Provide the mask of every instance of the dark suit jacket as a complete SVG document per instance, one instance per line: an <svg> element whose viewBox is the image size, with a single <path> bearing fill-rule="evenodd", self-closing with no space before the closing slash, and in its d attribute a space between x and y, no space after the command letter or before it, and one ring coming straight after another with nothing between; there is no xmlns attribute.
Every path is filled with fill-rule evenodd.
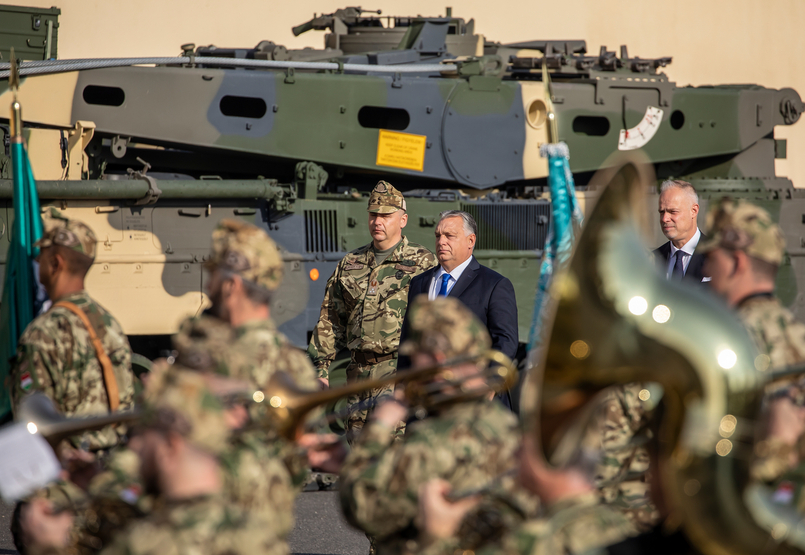
<svg viewBox="0 0 805 555"><path fill-rule="evenodd" d="M518 321L515 294L511 280L480 264L473 258L448 295L459 299L474 313L487 328L492 340L492 348L500 351L513 360L516 356L518 347ZM439 265L413 278L409 285L408 302L410 303L419 295L423 294L427 295L433 278L439 270ZM407 313L401 330L401 343L406 339L408 326ZM407 361L402 360L399 366L401 369Z"/></svg>
<svg viewBox="0 0 805 555"><path fill-rule="evenodd" d="M702 283L702 279L706 277L703 273L704 255L694 251L689 263L687 270L682 281L689 282L695 282ZM657 262L663 273L667 272L668 262L671 250L671 243L669 241L653 251L655 255ZM700 242L706 239L705 235L701 233Z"/></svg>

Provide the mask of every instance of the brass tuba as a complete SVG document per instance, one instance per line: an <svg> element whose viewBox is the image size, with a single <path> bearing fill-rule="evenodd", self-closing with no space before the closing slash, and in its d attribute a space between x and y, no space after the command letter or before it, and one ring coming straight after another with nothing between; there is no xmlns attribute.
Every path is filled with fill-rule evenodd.
<svg viewBox="0 0 805 555"><path fill-rule="evenodd" d="M707 555L774 553L800 553L805 544L797 515L777 515L760 520L749 480L749 465L762 391L769 378L769 358L758 354L745 329L727 309L710 295L665 279L656 269L652 255L640 237L649 237L645 193L655 182L652 170L632 156L597 174L591 186L605 187L584 228L568 266L555 277L551 290L554 314L552 327L543 332L542 364L525 381L523 400L526 405L526 427L540 436L547 460L560 465L555 455L569 452L561 442L580 437L582 423L578 418L603 388L634 382L655 382L663 388L655 446L657 457L652 467L668 515L666 523L678 523L696 548Z"/></svg>

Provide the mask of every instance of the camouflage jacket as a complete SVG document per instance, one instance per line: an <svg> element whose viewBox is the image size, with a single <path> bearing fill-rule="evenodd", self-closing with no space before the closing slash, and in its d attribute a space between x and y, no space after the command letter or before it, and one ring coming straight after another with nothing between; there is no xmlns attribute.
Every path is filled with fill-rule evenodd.
<svg viewBox="0 0 805 555"><path fill-rule="evenodd" d="M109 413L109 405L101 366L87 330L82 322L74 313L63 307L54 307L31 322L19 340L17 355L10 374L12 399L15 409L25 394L34 391L41 391L51 398L60 412L69 418ZM119 411L133 407L134 377L131 368L131 352L126 335L114 317L82 291L57 300L71 302L84 311L93 325L113 366L120 397ZM125 433L125 426L108 427L72 439L77 446L85 441L92 450L109 448L119 443L119 436Z"/></svg>
<svg viewBox="0 0 805 555"><path fill-rule="evenodd" d="M133 522L115 537L113 543L100 552L104 555L248 555L256 554L283 555L288 552L287 544L274 536L271 527L258 515L253 515L229 504L222 497L212 496L177 502L167 502L161 505L145 518Z"/></svg>
<svg viewBox="0 0 805 555"><path fill-rule="evenodd" d="M782 306L776 297L763 295L748 298L739 304L738 315L754 340L760 352L769 356L769 368L781 368L805 361L805 324L797 321L791 312ZM756 445L750 472L755 479L771 482L778 478L789 469L791 446L785 445L775 438L765 438ZM787 386L792 397L801 399L805 394L805 385L801 380ZM787 387L783 384L775 384L772 389L777 390ZM800 438L801 445L804 438Z"/></svg>
<svg viewBox="0 0 805 555"><path fill-rule="evenodd" d="M236 338L230 352L239 359L232 365L233 377L247 379L258 388L265 388L274 370L281 370L289 374L300 388L307 389L317 389L316 373L309 359L304 352L293 345L277 328L272 320L261 320L246 323L234 329Z"/></svg>
<svg viewBox="0 0 805 555"><path fill-rule="evenodd" d="M220 457L224 471L224 491L228 501L244 511L259 517L272 527L272 532L276 538L285 539L292 529L294 521L292 508L296 496L300 489L299 485L293 478L282 456L282 441L266 442L262 433L243 433L235 436L231 441L232 447Z"/></svg>
<svg viewBox="0 0 805 555"><path fill-rule="evenodd" d="M408 287L412 278L437 264L435 256L423 246L410 242L404 236L401 242L381 265L376 264L372 243L351 252L340 261L335 271L328 281L318 324L315 328L307 351L322 377L328 377L329 367L339 350L346 348L352 351L362 351L380 354L394 353L398 348L402 323L407 307Z"/></svg>
<svg viewBox="0 0 805 555"><path fill-rule="evenodd" d="M494 543L488 544L474 551L478 555L504 554L509 555L592 555L606 552L605 547L619 542L638 533L620 511L606 504L601 504L596 493L591 493L560 501L552 506L542 518L527 521L516 530L504 535ZM460 546L457 540L439 541L425 549L423 553L429 555L460 553Z"/></svg>
<svg viewBox="0 0 805 555"><path fill-rule="evenodd" d="M602 405L603 412L600 423L602 457L596 469L595 483L600 492L603 502L621 509L640 531L647 531L654 527L659 520L659 512L650 498L649 469L649 455L645 445L650 438L649 432L646 427L648 420L644 404L639 398L639 394L643 388L643 384L634 383L623 386L610 387L606 392Z"/></svg>
<svg viewBox="0 0 805 555"><path fill-rule="evenodd" d="M342 507L347 520L367 533L377 538L379 555L417 550L411 544L418 539L418 530L414 523L417 511L418 488L428 480L438 477L447 481L458 492L481 487L516 467L516 453L519 443L518 422L513 414L497 402L478 401L459 404L449 407L437 415L410 424L402 441L395 442L390 429L375 421L370 421L364 428L344 465L341 477L340 492Z"/></svg>
<svg viewBox="0 0 805 555"><path fill-rule="evenodd" d="M793 314L781 305L777 297L767 296L758 296L747 299L738 306L738 315L755 341L760 352L769 356L770 360L770 368L780 368L805 361L805 324L796 320Z"/></svg>

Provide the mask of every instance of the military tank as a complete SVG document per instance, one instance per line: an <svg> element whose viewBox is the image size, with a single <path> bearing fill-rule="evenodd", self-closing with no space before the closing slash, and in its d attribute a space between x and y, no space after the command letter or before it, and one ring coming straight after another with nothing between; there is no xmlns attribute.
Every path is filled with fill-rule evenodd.
<svg viewBox="0 0 805 555"><path fill-rule="evenodd" d="M365 208L369 189L382 178L406 192L410 217L405 233L411 240L430 246L440 211L457 208L473 214L480 225L475 257L511 279L517 293L521 341L527 337L538 270L550 218L546 161L538 155L539 146L548 141L547 106L552 101L560 140L567 142L582 204L594 201L597 192L586 187L592 175L617 150L643 149L659 177L691 180L700 195L704 214L709 199L726 195L746 197L770 210L788 232L788 257L779 276L778 292L800 317L805 317L805 237L802 233L805 193L787 179L775 176L774 159L786 157L786 142L774 137L775 126L796 124L804 106L797 91L750 85L678 87L662 71L673 59L631 57L626 47L589 53L584 40L493 43L475 32L475 23L447 13L441 17L397 17L348 7L295 26L294 33L325 29L324 48L294 50L266 40L251 48L184 45L177 58L50 60L22 63L20 95L27 139L41 198L93 226L101 245L87 288L117 316L141 353L151 356L184 317L205 307L203 264L212 228L222 217L238 217L264 227L282 248L287 276L272 305L272 314L295 344L304 347L317 320L326 280L345 253L368 242ZM7 152L0 151L3 232L12 217ZM0 65L0 105L10 103L6 65ZM551 75L551 90L542 81L543 65ZM654 196L646 210L657 210ZM656 244L664 241L657 226Z"/></svg>

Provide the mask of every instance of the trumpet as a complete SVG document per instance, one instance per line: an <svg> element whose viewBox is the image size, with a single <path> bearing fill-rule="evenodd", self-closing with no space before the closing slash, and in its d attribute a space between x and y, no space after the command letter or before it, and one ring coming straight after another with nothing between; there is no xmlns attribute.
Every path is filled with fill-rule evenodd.
<svg viewBox="0 0 805 555"><path fill-rule="evenodd" d="M139 418L143 412L139 410L122 411L104 415L81 418L66 417L59 413L52 400L43 393L34 393L22 399L17 415L17 421L24 423L31 434L38 433L47 440L50 445L55 447L59 442L69 437L83 432L97 430L109 425L131 422Z"/></svg>
<svg viewBox="0 0 805 555"><path fill-rule="evenodd" d="M516 383L518 373L516 364L501 352L490 349L478 355L456 357L441 363L397 373L389 377L362 381L329 390L311 391L299 388L287 373L278 371L273 374L265 390L254 393L254 401L260 403L267 402L268 425L290 441L297 437L302 423L310 412L319 406L346 396L401 383L406 383L405 396L412 407L433 408L463 402L480 397L490 392L505 391ZM462 381L453 380L446 369L463 364L486 362L483 369L471 377L485 377L485 386L476 388L466 386L466 379ZM447 375L443 384L427 383L430 379L443 372Z"/></svg>
<svg viewBox="0 0 805 555"><path fill-rule="evenodd" d="M456 357L441 363L397 373L389 377L363 381L324 391L311 391L300 388L286 372L278 371L273 374L264 390L241 392L237 396L267 407L267 421L259 422L259 426L270 427L291 441L298 436L301 424L309 413L319 406L350 395L401 383L406 383L406 398L412 407L433 408L467 401L492 392L504 391L516 383L518 371L515 363L501 352L490 349L478 355ZM72 418L61 415L51 400L45 394L35 393L22 400L16 419L26 424L30 433L38 433L54 446L64 439L82 432L96 430L109 425L135 421L143 415L138 409L85 418ZM465 363L486 363L483 369L470 377L485 377L485 385L477 388L466 386L466 380L453 380L448 369ZM444 373L444 381L438 384L426 382L440 373ZM449 387L453 391L441 392Z"/></svg>

